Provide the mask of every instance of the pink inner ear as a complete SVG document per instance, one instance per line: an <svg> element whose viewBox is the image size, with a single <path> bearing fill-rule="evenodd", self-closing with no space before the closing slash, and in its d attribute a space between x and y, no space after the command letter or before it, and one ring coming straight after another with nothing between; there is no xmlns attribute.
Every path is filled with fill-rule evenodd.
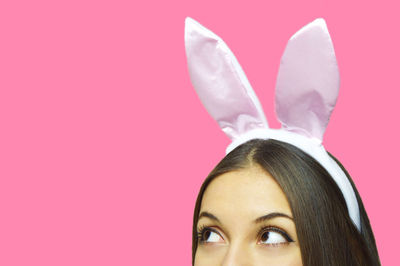
<svg viewBox="0 0 400 266"><path fill-rule="evenodd" d="M275 105L277 116L283 127L289 130L311 137L322 139L332 111L336 103L340 84L340 77L335 54L332 42L324 19L318 18L301 29L292 36L287 45L281 60L276 86Z"/></svg>
<svg viewBox="0 0 400 266"><path fill-rule="evenodd" d="M188 67L191 81L199 97L209 113L218 123L221 128L231 139L235 139L246 132L256 128L262 128L267 127L267 122L259 102L245 75L236 58L223 40L214 33L192 19L187 18L185 22L185 43Z"/></svg>

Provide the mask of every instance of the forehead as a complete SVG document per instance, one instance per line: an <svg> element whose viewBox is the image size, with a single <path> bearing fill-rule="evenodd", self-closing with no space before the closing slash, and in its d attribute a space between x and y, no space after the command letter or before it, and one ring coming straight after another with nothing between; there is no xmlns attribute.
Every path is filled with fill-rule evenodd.
<svg viewBox="0 0 400 266"><path fill-rule="evenodd" d="M228 219L239 216L244 219L250 219L273 212L283 212L291 215L291 210L285 195L278 184L273 177L259 166L255 165L248 168L230 172L224 174L215 178L208 186L203 196L201 210L211 212L219 216L224 216Z"/></svg>

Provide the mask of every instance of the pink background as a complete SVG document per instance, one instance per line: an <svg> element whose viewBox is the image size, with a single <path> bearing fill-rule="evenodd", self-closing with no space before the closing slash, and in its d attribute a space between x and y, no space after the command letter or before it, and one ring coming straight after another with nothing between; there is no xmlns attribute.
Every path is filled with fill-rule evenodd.
<svg viewBox="0 0 400 266"><path fill-rule="evenodd" d="M398 265L399 217L399 117L399 69L400 53L398 1L315 1L170 1L1 1L0 9L0 265L191 265L191 232L194 203L202 181L215 164L222 158L229 141L202 106L189 80L184 47L184 20L187 15L194 18L223 38L237 57L263 105L271 127L278 127L273 108L274 87L281 55L289 37L303 26L319 17L325 18L334 44L341 76L341 92L325 136L325 147L342 162L351 174L362 197L372 225L383 265Z"/></svg>

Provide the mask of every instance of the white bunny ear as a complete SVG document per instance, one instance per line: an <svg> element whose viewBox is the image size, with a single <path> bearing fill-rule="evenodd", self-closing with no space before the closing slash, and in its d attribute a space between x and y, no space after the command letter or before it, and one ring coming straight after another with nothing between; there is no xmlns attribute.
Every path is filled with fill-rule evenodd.
<svg viewBox="0 0 400 266"><path fill-rule="evenodd" d="M203 104L211 115L218 123L222 130L233 140L246 132L256 128L262 128L269 127L261 106L248 80L234 55L222 39L193 19L188 16L185 21L185 44L188 68L191 81L199 96Z"/></svg>
<svg viewBox="0 0 400 266"><path fill-rule="evenodd" d="M333 46L324 18L318 18L313 21L302 28L292 36L288 42L281 61L276 86L275 107L278 118L284 128L307 136L316 138L322 141L325 130L329 121L330 115L336 103L340 84L340 80L338 68Z"/></svg>

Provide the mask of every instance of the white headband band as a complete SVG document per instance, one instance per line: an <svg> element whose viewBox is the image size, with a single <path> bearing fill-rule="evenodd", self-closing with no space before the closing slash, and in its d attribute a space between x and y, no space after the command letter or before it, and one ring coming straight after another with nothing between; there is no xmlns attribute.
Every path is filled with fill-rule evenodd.
<svg viewBox="0 0 400 266"><path fill-rule="evenodd" d="M293 145L304 151L320 163L332 177L342 192L348 208L349 215L360 232L361 228L359 210L356 196L349 180L341 168L328 154L322 144L323 136L338 95L340 79L333 45L324 19L319 18L308 24L295 33L288 42L281 61L276 85L275 102L275 108L278 118L282 125L282 129L270 129L260 103L246 76L233 53L221 38L188 16L185 21L185 44L188 67L191 81L197 93L207 110L233 142L227 147L226 154L243 143L255 138L279 140Z"/></svg>

